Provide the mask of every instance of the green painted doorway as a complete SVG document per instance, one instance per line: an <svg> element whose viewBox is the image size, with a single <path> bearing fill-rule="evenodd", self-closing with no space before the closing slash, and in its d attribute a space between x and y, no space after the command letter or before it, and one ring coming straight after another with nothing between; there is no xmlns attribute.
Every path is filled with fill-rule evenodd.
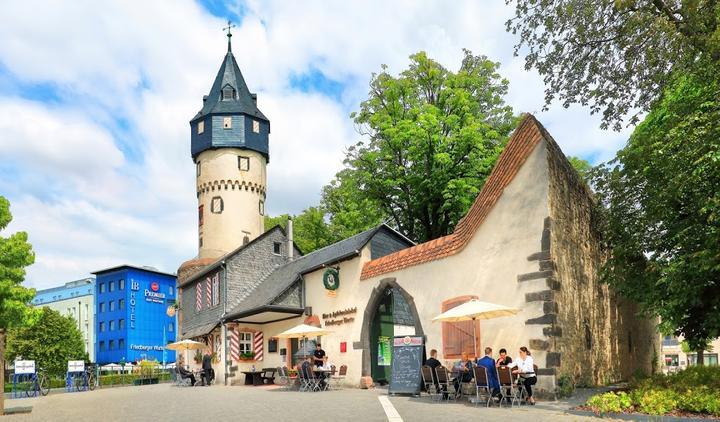
<svg viewBox="0 0 720 422"><path fill-rule="evenodd" d="M370 336L371 370L371 376L376 383L383 385L389 382L391 371L391 366L390 357L392 341L394 334L393 303L393 294L392 289L388 288L380 299L371 325Z"/></svg>

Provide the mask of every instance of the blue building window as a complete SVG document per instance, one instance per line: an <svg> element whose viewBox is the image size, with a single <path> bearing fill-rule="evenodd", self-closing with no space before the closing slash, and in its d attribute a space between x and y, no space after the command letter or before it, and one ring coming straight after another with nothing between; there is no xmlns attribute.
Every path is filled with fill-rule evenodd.
<svg viewBox="0 0 720 422"><path fill-rule="evenodd" d="M169 286L169 294L172 295L174 294L174 288L173 286Z"/></svg>
<svg viewBox="0 0 720 422"><path fill-rule="evenodd" d="M168 331L170 332L174 332L174 323L172 322L171 321L168 325Z"/></svg>
<svg viewBox="0 0 720 422"><path fill-rule="evenodd" d="M108 284L108 290L109 292L113 292L114 291L115 283L114 281L110 281Z"/></svg>
<svg viewBox="0 0 720 422"><path fill-rule="evenodd" d="M118 322L118 328L121 330L125 328L125 320L123 319L119 319Z"/></svg>
<svg viewBox="0 0 720 422"><path fill-rule="evenodd" d="M120 350L124 349L125 345L124 339L119 339L118 342L118 349L120 349Z"/></svg>
<svg viewBox="0 0 720 422"><path fill-rule="evenodd" d="M109 340L109 350L114 350L115 342L114 340Z"/></svg>
<svg viewBox="0 0 720 422"><path fill-rule="evenodd" d="M105 351L105 343L104 341L100 341L99 344L99 350L101 351Z"/></svg>
<svg viewBox="0 0 720 422"><path fill-rule="evenodd" d="M125 286L125 281L124 279L120 279L118 282L118 289L120 290L124 290Z"/></svg>
<svg viewBox="0 0 720 422"><path fill-rule="evenodd" d="M105 322L99 322L99 331L101 332L105 332Z"/></svg>
<svg viewBox="0 0 720 422"><path fill-rule="evenodd" d="M104 293L105 291L105 285L104 283L100 283L99 286L99 293Z"/></svg>
<svg viewBox="0 0 720 422"><path fill-rule="evenodd" d="M115 327L115 322L114 320L110 320L109 323L109 329L110 331L114 331Z"/></svg>
<svg viewBox="0 0 720 422"><path fill-rule="evenodd" d="M125 307L125 299L119 299L118 304L118 309L124 309Z"/></svg>
<svg viewBox="0 0 720 422"><path fill-rule="evenodd" d="M105 312L105 304L104 302L100 302L99 305L99 312Z"/></svg>
<svg viewBox="0 0 720 422"><path fill-rule="evenodd" d="M113 301L109 301L109 311L114 311L115 309L115 302Z"/></svg>

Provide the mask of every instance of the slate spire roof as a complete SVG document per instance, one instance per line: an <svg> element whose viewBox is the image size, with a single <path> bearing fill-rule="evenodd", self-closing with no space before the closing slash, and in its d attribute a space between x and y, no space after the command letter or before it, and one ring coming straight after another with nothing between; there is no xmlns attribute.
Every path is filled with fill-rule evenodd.
<svg viewBox="0 0 720 422"><path fill-rule="evenodd" d="M228 50L225 56L209 93L204 100L203 107L193 119L194 120L212 113L229 114L244 114L264 120L269 121L265 115L257 108L256 99L258 97L250 92L231 49L230 39L228 36ZM235 92L234 99L222 99L222 90L227 87L231 87Z"/></svg>

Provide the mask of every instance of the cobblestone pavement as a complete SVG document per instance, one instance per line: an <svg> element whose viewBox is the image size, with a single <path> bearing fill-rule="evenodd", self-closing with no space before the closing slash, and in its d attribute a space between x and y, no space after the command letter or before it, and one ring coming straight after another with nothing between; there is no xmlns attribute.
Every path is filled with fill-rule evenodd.
<svg viewBox="0 0 720 422"><path fill-rule="evenodd" d="M154 421L188 421L237 420L252 421L271 420L282 421L291 420L319 422L328 421L389 421L379 396L386 396L386 391L350 389L317 393L304 393L281 391L272 387L227 387L223 386L184 388L164 384L158 385L104 389L89 392L54 394L40 398L5 400L6 408L32 406L32 413L7 416L0 419L14 422L29 421ZM564 403L549 403L510 409L486 408L464 403L432 403L426 398L392 396L388 399L404 422L442 421L513 421L524 420L537 422L546 421L572 421L594 419L566 414ZM390 418L391 422L400 421L396 418Z"/></svg>

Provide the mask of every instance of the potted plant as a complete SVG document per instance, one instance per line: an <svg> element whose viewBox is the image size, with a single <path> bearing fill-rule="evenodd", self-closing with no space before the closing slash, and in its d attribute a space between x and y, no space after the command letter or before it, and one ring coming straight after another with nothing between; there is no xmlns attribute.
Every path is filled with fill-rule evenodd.
<svg viewBox="0 0 720 422"><path fill-rule="evenodd" d="M249 352L244 352L240 354L240 360L243 361L250 361L254 360L255 353L251 351Z"/></svg>
<svg viewBox="0 0 720 422"><path fill-rule="evenodd" d="M200 364L202 363L202 359L203 357L202 353L198 348L195 353L193 358L195 362L195 363Z"/></svg>
<svg viewBox="0 0 720 422"><path fill-rule="evenodd" d="M153 360L144 360L140 362L139 374L140 372L140 378L133 381L135 385L157 384L159 381L155 370L158 366L158 362Z"/></svg>

